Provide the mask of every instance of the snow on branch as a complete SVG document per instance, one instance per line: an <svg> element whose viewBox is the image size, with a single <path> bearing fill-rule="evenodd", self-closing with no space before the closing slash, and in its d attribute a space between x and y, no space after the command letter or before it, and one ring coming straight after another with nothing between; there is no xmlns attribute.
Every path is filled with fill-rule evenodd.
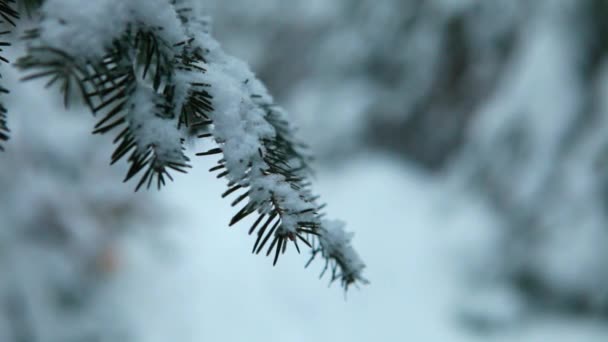
<svg viewBox="0 0 608 342"><path fill-rule="evenodd" d="M288 244L292 243L299 253L298 240L312 248L310 236L318 236L320 248L313 250L313 259L319 250L324 258L333 265L332 281L340 278L344 288L358 281L367 282L362 275L364 265L350 244L350 235L346 236L341 227L342 235L338 234L335 225L322 221L320 213L323 206L317 204L317 197L312 194L308 180L307 156L303 152L304 146L295 139L295 131L283 110L274 104L266 89L244 63L225 54L214 39L201 30L194 40L205 45L208 52L205 57L207 70L203 75L205 82L211 84L210 90L215 110L209 114L213 122L213 137L220 147L200 154L204 155L221 152L223 157L211 171L221 172L219 176L228 178L229 188L222 196L241 193L233 202L233 207L248 199L231 221L231 226L252 213L258 216L249 230L249 234L256 232L257 238L252 251L258 255L268 243L266 255L274 254L275 265L280 254L285 253Z"/></svg>
<svg viewBox="0 0 608 342"><path fill-rule="evenodd" d="M359 281L365 284L369 281L361 276L365 265L360 258L350 243L354 234L345 232L344 229L344 223L340 221L323 221L323 230L319 238L319 246L313 249L313 255L312 260L317 253L321 253L326 261L325 266L321 275L330 267L332 272L331 279L332 281L339 278L345 287L352 283Z"/></svg>
<svg viewBox="0 0 608 342"><path fill-rule="evenodd" d="M185 131L178 128L179 123L176 117L174 95L176 86L173 80L177 68L183 68L186 60L193 60L194 56L184 56L183 42L171 43L163 40L164 28L152 23L139 22L125 24L125 31L118 35L100 57L94 58L89 54L79 55L79 49L64 51L61 39L51 45L44 29L35 29L28 32L26 36L30 42L27 56L20 59L17 64L23 69L35 71L25 78L50 77L48 85L59 83L67 105L73 89L78 89L89 107L100 118L93 133L102 134L121 128L115 140L117 147L112 157L112 164L128 155L128 161L131 165L125 181L138 174L143 173L137 185L136 190L145 184L149 188L155 179L158 187L164 186L166 178L172 179L168 169L183 172L189 167L187 157L182 153ZM55 37L69 37L69 32L77 30L78 26L62 25L64 33L57 27ZM99 34L105 38L106 31ZM55 2L48 0L45 5Z"/></svg>
<svg viewBox="0 0 608 342"><path fill-rule="evenodd" d="M258 216L248 233L257 235L252 252L273 255L275 264L291 243L299 253L301 243L312 248L312 258L320 254L332 268L332 281L339 279L345 288L356 282L366 282L362 275L364 265L350 244L351 235L344 232L342 226L322 220L322 207L310 189L308 161L304 146L295 139L295 132L285 112L276 105L264 86L243 62L224 53L219 44L209 33L209 21L189 0L96 0L84 7L75 0L46 0L41 9L43 15L39 28L28 32L29 46L28 55L19 61L19 67L33 72L27 78L50 78L49 85L58 82L67 102L72 92L77 89L93 112L101 117L93 133L106 133L122 127L115 140L117 148L112 157L113 163L130 153L128 160L131 164L126 180L143 171L137 190L145 184L149 187L155 178L159 188L171 177L167 169L183 172L189 167L187 158L183 153L183 142L194 133L200 138L213 140L217 147L196 154L200 156L218 155L219 161L211 170L227 180L228 188L221 197L236 196L231 205L240 208L231 220L230 226L251 215Z"/></svg>
<svg viewBox="0 0 608 342"><path fill-rule="evenodd" d="M103 57L109 47L132 26L142 26L150 28L163 28L155 31L159 39L166 42L179 42L184 36L183 27L172 5L166 0L101 0L87 1L85 6L81 0L45 0L40 11L45 14L40 26L41 30L40 41L45 45L61 47L63 51L70 55L86 59L91 59Z"/></svg>

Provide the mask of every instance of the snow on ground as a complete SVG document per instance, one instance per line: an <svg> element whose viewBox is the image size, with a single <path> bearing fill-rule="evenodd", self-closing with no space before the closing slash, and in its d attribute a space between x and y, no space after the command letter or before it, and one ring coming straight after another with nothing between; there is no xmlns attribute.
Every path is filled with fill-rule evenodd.
<svg viewBox="0 0 608 342"><path fill-rule="evenodd" d="M507 295L492 304L473 292L466 295L454 259L460 254L450 247L455 242L462 246L480 244L486 227L493 224L493 218L479 201L456 192L453 188L418 172L412 167L381 156L366 155L333 169L319 169L317 190L329 204L327 212L348 222L348 229L356 232L354 244L367 265L366 274L372 283L359 289L353 288L345 297L337 283L327 289L327 279L316 279L323 265L314 262L309 269L302 269L308 256L287 253L274 269L269 258L249 254L254 240L246 234L246 223L229 229L226 225L234 211L219 195L225 186L206 171L213 164L210 159L197 159L191 174L179 177L160 194L176 217L172 226L160 240L140 229L127 244L130 262L113 284L120 306L131 318L143 341L349 341L527 341L590 342L607 340L608 331L600 321L580 321L567 317L524 317L505 330L489 335L476 335L459 323L459 309L469 300L493 313L505 306L514 306Z"/></svg>

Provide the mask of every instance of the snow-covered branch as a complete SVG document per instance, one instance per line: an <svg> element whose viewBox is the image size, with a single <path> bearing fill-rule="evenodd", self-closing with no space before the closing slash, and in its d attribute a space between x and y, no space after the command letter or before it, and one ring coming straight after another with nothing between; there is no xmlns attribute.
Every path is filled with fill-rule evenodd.
<svg viewBox="0 0 608 342"><path fill-rule="evenodd" d="M209 33L209 24L204 14L194 7L195 2L184 0L96 0L84 7L71 0L46 0L41 7L42 17L39 28L28 32L29 44L28 54L17 63L20 67L31 72L27 78L50 78L49 85L58 82L67 102L74 89L78 89L92 111L101 117L93 132L104 133L120 128L111 162L115 162L128 155L130 166L126 180L143 172L136 189L146 184L149 188L155 178L159 189L170 176L168 169L185 172L189 161L183 152L183 142L194 134L200 138L213 140L217 147L196 154L201 156L220 155L220 160L211 170L228 181L228 189L222 196L236 195L232 205L241 207L231 220L230 226L253 214L258 216L248 233L258 235L252 251L259 254L267 245L266 255L274 254L274 264L290 242L300 252L300 242L313 248L313 258L319 254L333 267L332 281L339 278L345 288L358 281L366 282L361 274L364 265L350 244L351 235L343 231L342 226L322 220L321 208L310 188L307 163L309 159L302 144L298 142L285 112L276 105L266 89L245 63L224 53L219 44Z"/></svg>
<svg viewBox="0 0 608 342"><path fill-rule="evenodd" d="M9 34L15 25L15 21L20 18L14 7L14 0L0 0L0 16L3 20L0 20L0 37ZM7 122L7 111L5 106L0 101L0 142L8 140L10 131ZM5 46L10 46L10 42L0 39L0 53L2 53ZM0 63L9 63L7 58L0 54ZM8 89L0 86L0 93L8 93ZM0 145L0 151L4 151L2 145Z"/></svg>

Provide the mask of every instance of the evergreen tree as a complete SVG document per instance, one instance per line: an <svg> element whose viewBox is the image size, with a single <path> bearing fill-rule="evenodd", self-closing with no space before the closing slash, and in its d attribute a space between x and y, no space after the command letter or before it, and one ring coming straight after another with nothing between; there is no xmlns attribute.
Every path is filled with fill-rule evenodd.
<svg viewBox="0 0 608 342"><path fill-rule="evenodd" d="M226 54L210 34L209 20L195 0L95 0L84 4L71 0L26 0L18 1L0 0L0 11L6 26L18 25L18 10L30 14L37 26L25 32L27 51L15 64L26 73L24 79L47 79L47 86L58 85L67 107L78 94L98 120L94 134L114 133L116 148L111 157L111 164L125 158L130 165L124 181L137 178L135 189L164 186L174 172L185 173L190 166L184 145L186 141L196 138L209 140L217 146L196 155L218 157L217 165L209 170L228 181L228 187L221 197L235 196L231 206L240 207L230 222L231 226L251 215L258 216L248 232L257 236L252 252L273 255L274 265L290 243L300 253L300 242L312 249L311 261L319 254L325 261L324 271L331 269L331 281L339 280L345 289L353 283L366 281L362 274L364 265L350 243L352 234L344 232L341 222L325 220L321 211L323 207L310 189L309 157L303 144L295 138L295 131L283 109L276 105L266 89L244 63ZM7 140L8 126L2 109L0 120L0 139Z"/></svg>

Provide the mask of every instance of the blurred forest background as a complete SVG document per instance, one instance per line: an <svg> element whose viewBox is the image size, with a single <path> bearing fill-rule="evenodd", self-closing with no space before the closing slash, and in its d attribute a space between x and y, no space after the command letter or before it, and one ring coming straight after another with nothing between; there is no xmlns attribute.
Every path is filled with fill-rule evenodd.
<svg viewBox="0 0 608 342"><path fill-rule="evenodd" d="M253 0L205 0L214 23L212 31L227 51L247 61L301 128L301 135L317 157L319 192L328 203L331 212L348 222L372 283L344 299L337 288L327 289L314 271L301 269L306 257L293 256L273 270L267 261L247 254L248 238L225 229L231 211L219 197L221 184L205 172L210 162L198 161L192 173L181 177L160 193L131 193L131 186L119 184L122 171L107 167L109 141L89 136L92 120L76 107L65 113L54 93L43 92L41 84L17 82L18 71L2 69L15 88L7 103L14 135L0 159L0 269L0 341L116 341L285 340L318 340L523 341L605 341L608 337L608 9L606 0L429 0L311 0L307 1Z"/></svg>

